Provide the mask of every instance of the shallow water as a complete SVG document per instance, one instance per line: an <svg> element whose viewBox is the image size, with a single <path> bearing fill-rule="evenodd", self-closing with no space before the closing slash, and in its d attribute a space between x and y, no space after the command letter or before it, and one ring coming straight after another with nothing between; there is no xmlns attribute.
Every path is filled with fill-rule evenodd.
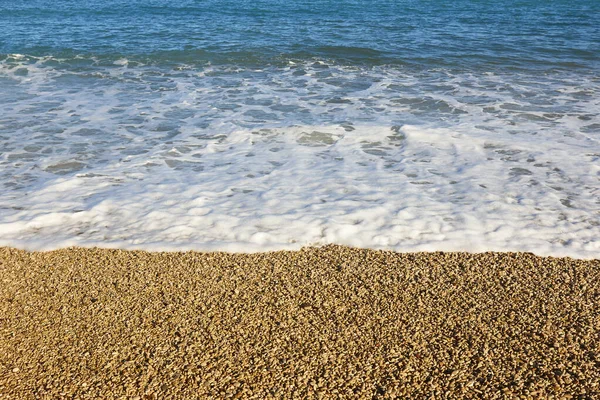
<svg viewBox="0 0 600 400"><path fill-rule="evenodd" d="M433 2L374 2L367 8L356 2L184 2L173 8L164 2L144 0L123 6L116 3L33 2L19 6L0 0L0 244L39 249L73 245L160 249L265 250L328 243L403 250L525 250L542 254L600 257L600 49L599 2L456 2L443 6Z"/></svg>

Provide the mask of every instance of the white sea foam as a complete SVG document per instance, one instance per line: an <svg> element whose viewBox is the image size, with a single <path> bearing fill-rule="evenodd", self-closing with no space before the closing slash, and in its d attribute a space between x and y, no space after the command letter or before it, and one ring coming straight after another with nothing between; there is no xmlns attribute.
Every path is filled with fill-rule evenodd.
<svg viewBox="0 0 600 400"><path fill-rule="evenodd" d="M400 250L532 251L544 255L600 258L600 83L596 76L571 76L566 73L543 77L489 74L416 73L399 69L298 65L262 71L220 67L160 69L119 62L120 66L64 70L55 66L57 60L16 57L0 62L0 85L8 94L0 103L0 186L0 244L31 249L47 249L75 245L165 250L176 249L259 251L331 243Z"/></svg>

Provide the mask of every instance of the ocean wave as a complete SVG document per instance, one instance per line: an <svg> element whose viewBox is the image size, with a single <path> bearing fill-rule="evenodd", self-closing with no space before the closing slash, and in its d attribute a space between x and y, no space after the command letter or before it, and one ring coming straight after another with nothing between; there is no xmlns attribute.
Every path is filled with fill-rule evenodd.
<svg viewBox="0 0 600 400"><path fill-rule="evenodd" d="M144 52L115 51L111 52L102 52L70 48L34 47L25 48L19 53L0 53L0 62L9 63L16 60L15 55L20 56L19 61L37 62L41 60L49 63L54 62L65 68L109 66L122 59L127 59L134 65L150 65L166 67L177 65L200 67L208 65L223 66L236 66L242 68L284 67L292 63L321 62L331 65L365 67L392 66L403 66L416 69L430 69L443 68L458 71L471 71L475 72L488 71L529 71L546 72L575 70L596 71L600 66L600 53L576 49L565 52L545 51L538 54L523 55L517 58L510 55L510 51L504 51L497 54L482 53L478 49L434 52L428 55L413 54L411 50L393 52L377 48L346 46L317 46L295 45L284 48L270 47L259 47L236 50L187 48Z"/></svg>
<svg viewBox="0 0 600 400"><path fill-rule="evenodd" d="M329 243L403 250L527 250L542 254L598 257L600 220L598 209L600 166L600 81L594 72L557 71L545 74L381 66L336 65L323 59L250 68L237 65L153 65L119 54L106 59L75 55L70 58L13 54L0 60L0 186L0 244L43 249L75 244L155 249L173 248L259 250Z"/></svg>

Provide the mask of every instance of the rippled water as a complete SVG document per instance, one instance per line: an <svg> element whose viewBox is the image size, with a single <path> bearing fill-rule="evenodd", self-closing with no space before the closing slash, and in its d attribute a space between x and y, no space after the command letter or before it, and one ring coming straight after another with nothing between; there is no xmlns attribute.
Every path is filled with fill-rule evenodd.
<svg viewBox="0 0 600 400"><path fill-rule="evenodd" d="M179 2L176 8L160 1L82 3L53 1L16 4L0 1L0 244L32 248L49 248L77 244L159 249L263 250L329 242L401 250L523 250L546 254L598 257L600 253L600 72L600 3L591 1L451 2L372 1L367 7L357 1L325 2Z"/></svg>

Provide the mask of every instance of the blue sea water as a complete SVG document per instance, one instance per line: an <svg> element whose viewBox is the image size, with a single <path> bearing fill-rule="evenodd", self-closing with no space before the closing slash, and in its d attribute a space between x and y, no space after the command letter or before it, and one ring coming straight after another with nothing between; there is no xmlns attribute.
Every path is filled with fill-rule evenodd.
<svg viewBox="0 0 600 400"><path fill-rule="evenodd" d="M270 0L248 1L169 1L135 0L126 2L106 0L98 1L38 1L16 2L3 0L0 4L0 51L3 55L15 53L37 56L73 57L77 55L88 57L96 56L102 63L124 57L147 63L233 64L243 66L281 65L290 60L297 62L317 58L348 64L370 65L399 64L427 68L493 69L508 68L543 70L558 68L597 68L600 61L600 3L596 1L539 0L517 1L460 0L456 1L344 0L280 1Z"/></svg>
<svg viewBox="0 0 600 400"><path fill-rule="evenodd" d="M521 250L586 257L600 257L600 1L526 0L393 1L389 0L225 1L14 1L0 0L0 244L32 248L90 245L160 249L173 248L258 250L328 243L406 250Z"/></svg>

